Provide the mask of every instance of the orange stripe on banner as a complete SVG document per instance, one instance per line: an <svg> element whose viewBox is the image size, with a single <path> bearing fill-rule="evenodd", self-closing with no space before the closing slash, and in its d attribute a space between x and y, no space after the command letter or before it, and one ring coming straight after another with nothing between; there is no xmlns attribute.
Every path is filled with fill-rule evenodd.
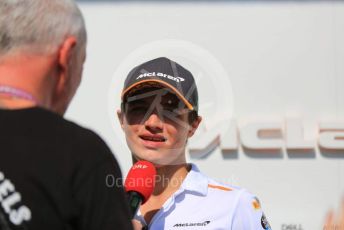
<svg viewBox="0 0 344 230"><path fill-rule="evenodd" d="M210 188L213 188L222 190L227 191L232 191L232 189L220 186L219 186L208 184L209 189Z"/></svg>

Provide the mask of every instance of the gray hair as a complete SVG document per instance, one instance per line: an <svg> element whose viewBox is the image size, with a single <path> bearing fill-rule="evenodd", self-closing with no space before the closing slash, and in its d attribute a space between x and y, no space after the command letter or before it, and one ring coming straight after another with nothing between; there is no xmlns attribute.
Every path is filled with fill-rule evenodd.
<svg viewBox="0 0 344 230"><path fill-rule="evenodd" d="M69 36L75 36L78 40L80 45L86 43L86 33L84 19L79 9L73 0L0 0L0 56L6 55L19 50L24 49L36 53L49 53L53 52L62 44L63 40Z"/></svg>

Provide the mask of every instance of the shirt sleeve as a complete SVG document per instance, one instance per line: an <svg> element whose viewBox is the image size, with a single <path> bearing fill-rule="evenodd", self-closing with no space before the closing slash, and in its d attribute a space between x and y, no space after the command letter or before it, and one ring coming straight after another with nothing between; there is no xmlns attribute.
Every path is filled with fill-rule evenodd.
<svg viewBox="0 0 344 230"><path fill-rule="evenodd" d="M232 230L238 230L236 229L245 230L272 230L262 210L260 202L258 198L246 191L242 191L244 192L240 195L236 210L233 216L232 225Z"/></svg>

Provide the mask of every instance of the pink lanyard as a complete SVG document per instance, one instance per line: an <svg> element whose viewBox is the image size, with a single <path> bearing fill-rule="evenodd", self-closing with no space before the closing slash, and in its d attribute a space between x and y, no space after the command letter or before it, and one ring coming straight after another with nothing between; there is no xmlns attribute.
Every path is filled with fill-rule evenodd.
<svg viewBox="0 0 344 230"><path fill-rule="evenodd" d="M28 100L34 102L35 104L39 104L35 97L31 94L23 90L10 86L4 85L0 85L0 94L3 94L18 98Z"/></svg>

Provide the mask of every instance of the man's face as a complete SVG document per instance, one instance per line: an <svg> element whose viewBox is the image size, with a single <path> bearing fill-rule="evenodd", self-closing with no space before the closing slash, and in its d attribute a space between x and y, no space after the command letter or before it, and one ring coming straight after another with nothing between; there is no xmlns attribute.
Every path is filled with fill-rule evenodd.
<svg viewBox="0 0 344 230"><path fill-rule="evenodd" d="M189 125L188 118L189 111L177 96L165 88L147 88L128 96L124 108L119 114L120 121L125 134L127 143L135 158L139 160L147 160L158 165L168 165L185 163L185 148L187 140L194 133L193 126Z"/></svg>

